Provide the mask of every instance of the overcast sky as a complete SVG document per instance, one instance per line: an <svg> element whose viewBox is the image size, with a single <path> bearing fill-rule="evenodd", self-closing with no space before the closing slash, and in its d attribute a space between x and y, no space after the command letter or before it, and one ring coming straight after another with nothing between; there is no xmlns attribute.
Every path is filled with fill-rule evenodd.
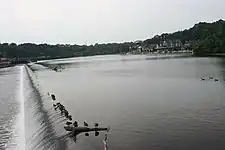
<svg viewBox="0 0 225 150"><path fill-rule="evenodd" d="M171 32L192 27L196 22L203 21L211 22L221 19L225 19L225 0L1 0L0 9L0 43L9 42L24 43L24 42L57 44L57 43L82 44L89 44L111 42L119 42L140 40L153 37L154 35L166 32Z"/></svg>

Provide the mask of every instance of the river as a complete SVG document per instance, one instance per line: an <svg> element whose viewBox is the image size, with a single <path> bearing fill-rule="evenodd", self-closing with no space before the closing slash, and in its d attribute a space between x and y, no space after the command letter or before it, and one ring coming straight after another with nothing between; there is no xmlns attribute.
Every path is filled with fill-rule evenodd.
<svg viewBox="0 0 225 150"><path fill-rule="evenodd" d="M64 105L72 116L73 120L77 120L81 126L85 120L92 128L94 122L98 122L100 127L105 127L110 126L111 129L108 134L108 148L111 150L129 149L130 150L145 149L160 150L197 150L201 149L208 150L225 150L225 96L224 92L225 88L225 62L220 58L171 57L155 56L129 56L111 55L106 56L83 57L66 59L43 61L22 66L0 69L0 97L1 107L0 111L1 119L1 131L0 149L25 149L40 150L38 149L98 150L103 149L104 132L100 133L100 136L95 136L94 133L87 137L83 134L78 135L76 143L70 138L66 136L67 132L63 128L66 121L59 111L55 111L52 105L55 103L51 99L47 92L56 94L56 99ZM60 66L58 73L51 69L55 66ZM209 79L210 76L219 80ZM205 81L200 79L205 77Z"/></svg>

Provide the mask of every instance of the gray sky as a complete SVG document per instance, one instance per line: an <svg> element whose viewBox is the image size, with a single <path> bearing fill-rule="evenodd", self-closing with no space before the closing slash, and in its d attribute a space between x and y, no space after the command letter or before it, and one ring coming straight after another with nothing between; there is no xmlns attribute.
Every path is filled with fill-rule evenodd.
<svg viewBox="0 0 225 150"><path fill-rule="evenodd" d="M225 0L1 0L0 9L0 42L11 42L22 43L26 42L39 43L47 43L54 44L58 43L81 44L89 44L111 42L118 42L140 40L153 37L154 35L163 33L164 32L172 32L191 27L196 23L200 21L205 21L210 22L225 18Z"/></svg>

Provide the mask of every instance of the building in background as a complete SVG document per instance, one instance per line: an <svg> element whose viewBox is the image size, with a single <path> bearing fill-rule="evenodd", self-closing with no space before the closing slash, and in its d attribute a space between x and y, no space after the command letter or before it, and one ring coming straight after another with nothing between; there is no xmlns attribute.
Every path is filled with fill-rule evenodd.
<svg viewBox="0 0 225 150"><path fill-rule="evenodd" d="M9 59L3 57L3 55L0 55L0 68L2 68L10 66L10 64L11 64Z"/></svg>

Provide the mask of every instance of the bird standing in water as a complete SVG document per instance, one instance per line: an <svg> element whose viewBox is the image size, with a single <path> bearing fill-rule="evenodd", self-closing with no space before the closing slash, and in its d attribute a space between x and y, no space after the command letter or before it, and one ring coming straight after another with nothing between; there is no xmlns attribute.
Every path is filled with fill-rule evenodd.
<svg viewBox="0 0 225 150"><path fill-rule="evenodd" d="M53 94L51 94L51 97L54 102L56 99L55 95Z"/></svg>
<svg viewBox="0 0 225 150"><path fill-rule="evenodd" d="M86 123L84 120L84 126L88 127L87 121Z"/></svg>

